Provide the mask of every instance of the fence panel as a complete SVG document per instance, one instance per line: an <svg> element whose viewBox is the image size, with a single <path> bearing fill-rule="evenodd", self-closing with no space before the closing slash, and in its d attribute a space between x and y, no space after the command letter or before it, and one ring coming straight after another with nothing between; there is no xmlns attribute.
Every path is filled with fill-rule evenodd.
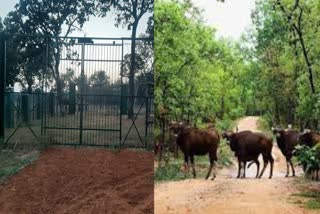
<svg viewBox="0 0 320 214"><path fill-rule="evenodd" d="M13 35L13 36L1 36L3 42L0 45L1 68L7 78L2 80L5 90L3 97L4 103L4 111L0 108L4 123L4 145L9 146L46 143L64 145L106 146L117 147L123 146L130 147L147 147L152 144L153 122L153 98L152 94L153 80L153 66L152 39L139 39L137 42L134 67L134 79L133 83L129 81L132 57L130 51L131 43L130 39L86 38L60 38L54 37ZM134 84L134 94L130 89L130 84Z"/></svg>

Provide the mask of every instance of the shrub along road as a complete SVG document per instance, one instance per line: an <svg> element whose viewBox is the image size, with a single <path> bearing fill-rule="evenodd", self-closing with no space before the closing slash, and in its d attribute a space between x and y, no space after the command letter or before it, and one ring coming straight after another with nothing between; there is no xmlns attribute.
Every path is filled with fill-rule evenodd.
<svg viewBox="0 0 320 214"><path fill-rule="evenodd" d="M293 213L297 214L310 213L318 213L320 210L309 210L296 203L301 202L305 199L298 197L294 197L291 195L300 191L298 183L299 178L284 178L286 171L286 167L285 160L275 143L273 149L273 156L275 160L274 175L272 179L268 179L269 171L269 163L262 179L255 179L256 167L254 163L246 173L247 179L236 179L237 169L236 165L220 170L215 181L208 180L204 180L204 178L190 179L182 181L161 183L156 184L155 189L155 214L168 213L228 213L232 214L253 213L265 214ZM258 117L245 117L239 121L238 126L239 130L251 130L256 131ZM302 175L302 171L296 167L298 177ZM263 163L260 157L260 162Z"/></svg>

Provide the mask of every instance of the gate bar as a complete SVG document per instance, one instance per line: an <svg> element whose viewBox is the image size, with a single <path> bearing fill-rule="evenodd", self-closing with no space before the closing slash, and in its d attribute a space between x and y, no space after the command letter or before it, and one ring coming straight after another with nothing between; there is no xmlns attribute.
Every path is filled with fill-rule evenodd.
<svg viewBox="0 0 320 214"><path fill-rule="evenodd" d="M122 111L123 105L122 107L123 103L122 105L123 99L122 101L123 97L123 93L122 95L123 91L122 87L123 85L123 71L124 73L123 69L124 63L123 64L124 58L124 41L122 38L122 42L121 45L122 43L121 56L121 63L120 80L120 86L121 84L120 93L120 112L119 119L120 121L119 126L120 130L119 137L119 149L121 149L122 139Z"/></svg>
<svg viewBox="0 0 320 214"><path fill-rule="evenodd" d="M80 125L79 144L82 145L83 141L83 107L84 101L83 103L84 86L85 82L84 84L84 66L85 48L85 43L82 43L81 60L81 75L80 92Z"/></svg>
<svg viewBox="0 0 320 214"><path fill-rule="evenodd" d="M5 131L5 96L6 78L6 50L5 39L5 35L4 33L0 33L0 139L2 139L4 143Z"/></svg>

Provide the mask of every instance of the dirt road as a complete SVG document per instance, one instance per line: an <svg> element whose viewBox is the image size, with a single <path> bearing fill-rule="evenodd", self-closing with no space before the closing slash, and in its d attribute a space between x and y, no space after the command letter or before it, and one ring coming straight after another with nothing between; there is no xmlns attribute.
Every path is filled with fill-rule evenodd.
<svg viewBox="0 0 320 214"><path fill-rule="evenodd" d="M236 179L237 170L235 166L229 168L225 168L218 172L218 176L215 181L208 181L203 178L193 179L175 182L171 182L156 184L155 189L155 214L170 213L204 213L253 214L257 213L262 214L287 214L317 213L317 211L311 211L300 207L296 204L292 202L290 195L298 191L296 187L294 178L284 178L286 170L285 160L277 146L273 147L273 156L275 160L274 176L273 179L268 179L269 171L269 164L262 179L254 179L256 169L255 164L247 171L247 179ZM257 117L245 117L239 121L238 126L239 130L257 130ZM297 169L297 176L301 175L301 170Z"/></svg>

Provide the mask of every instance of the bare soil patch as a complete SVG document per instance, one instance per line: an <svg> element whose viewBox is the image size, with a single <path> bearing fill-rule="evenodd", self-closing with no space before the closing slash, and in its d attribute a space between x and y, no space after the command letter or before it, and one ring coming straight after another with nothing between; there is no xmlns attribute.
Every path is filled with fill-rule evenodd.
<svg viewBox="0 0 320 214"><path fill-rule="evenodd" d="M12 177L4 184L0 186L0 213L153 213L154 190L153 175L153 153L149 152L132 150L126 150L118 152L112 152L107 150L84 148L85 149L62 148L50 148L41 154L38 160L26 167L16 175Z"/></svg>

